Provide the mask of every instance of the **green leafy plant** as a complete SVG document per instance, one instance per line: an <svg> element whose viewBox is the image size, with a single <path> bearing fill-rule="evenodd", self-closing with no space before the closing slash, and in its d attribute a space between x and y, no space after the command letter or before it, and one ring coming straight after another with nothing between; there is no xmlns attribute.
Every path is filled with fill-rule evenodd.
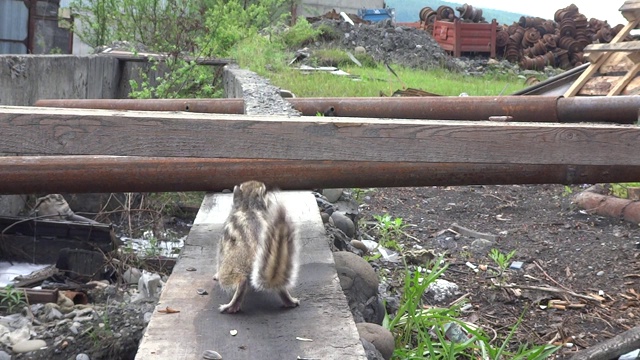
<svg viewBox="0 0 640 360"><path fill-rule="evenodd" d="M559 347L547 345L533 345L525 344L519 345L513 352L511 340L522 320L522 315L504 339L497 343L479 326L459 320L461 303L449 308L423 307L422 297L429 285L436 281L448 267L442 257L429 263L423 271L406 271L401 304L395 316L386 315L382 324L395 334L396 344L393 359L477 359L506 360L517 359L542 360L547 358L557 351Z"/></svg>
<svg viewBox="0 0 640 360"><path fill-rule="evenodd" d="M15 289L13 285L7 285L0 293L0 306L4 309L9 313L14 313L18 309L26 305L26 297L24 292L20 290Z"/></svg>
<svg viewBox="0 0 640 360"><path fill-rule="evenodd" d="M375 188L364 188L366 189L360 188L352 188L351 191L353 198L356 202L361 203L366 194L370 192L375 191Z"/></svg>
<svg viewBox="0 0 640 360"><path fill-rule="evenodd" d="M614 183L610 184L611 191L612 195L613 195L620 198L628 198L628 193L627 189L630 187L640 187L640 182L633 182L631 183Z"/></svg>
<svg viewBox="0 0 640 360"><path fill-rule="evenodd" d="M397 239L404 235L404 229L408 226L401 217L392 218L389 214L382 215L374 215L374 219L378 222L375 227L377 229L379 237L379 245L396 250L401 250L401 246L398 244Z"/></svg>
<svg viewBox="0 0 640 360"><path fill-rule="evenodd" d="M497 249L493 248L495 249L491 249L490 253L488 255L500 268L502 271L506 270L509 265L509 261L512 259L516 252L516 250L514 250L508 253L503 253Z"/></svg>

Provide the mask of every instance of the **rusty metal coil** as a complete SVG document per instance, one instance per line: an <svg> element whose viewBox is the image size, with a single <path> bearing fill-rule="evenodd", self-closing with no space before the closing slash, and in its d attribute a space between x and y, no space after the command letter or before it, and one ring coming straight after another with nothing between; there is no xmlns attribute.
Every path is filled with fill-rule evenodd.
<svg viewBox="0 0 640 360"><path fill-rule="evenodd" d="M575 36L576 31L576 27L574 22L573 20L569 18L564 18L560 24L560 35L566 37L571 37Z"/></svg>
<svg viewBox="0 0 640 360"><path fill-rule="evenodd" d="M606 22L595 18L591 18L588 23L588 27L594 29L596 31L608 24Z"/></svg>
<svg viewBox="0 0 640 360"><path fill-rule="evenodd" d="M539 17L522 16L519 20L518 24L523 27L525 28L536 27L541 26L545 19Z"/></svg>
<svg viewBox="0 0 640 360"><path fill-rule="evenodd" d="M587 35L586 30L585 32L577 34L575 38L576 42L578 42L582 48L583 49L590 44L591 44L591 38Z"/></svg>
<svg viewBox="0 0 640 360"><path fill-rule="evenodd" d="M544 34L553 34L555 31L556 27L556 23L550 20L547 20L542 23L542 27L544 28Z"/></svg>
<svg viewBox="0 0 640 360"><path fill-rule="evenodd" d="M426 30L428 33L433 34L434 28L434 24L432 23L427 25Z"/></svg>
<svg viewBox="0 0 640 360"><path fill-rule="evenodd" d="M544 56L536 56L532 58L528 57L523 57L520 61L520 66L525 69L532 70L543 70L547 64L548 63L548 59Z"/></svg>
<svg viewBox="0 0 640 360"><path fill-rule="evenodd" d="M422 22L426 22L429 15L433 13L433 14L437 13L430 7L425 7L421 9L419 13L419 17Z"/></svg>
<svg viewBox="0 0 640 360"><path fill-rule="evenodd" d="M437 18L437 15L434 11L433 13L429 14L426 19L426 24L433 26L433 25Z"/></svg>
<svg viewBox="0 0 640 360"><path fill-rule="evenodd" d="M607 27L602 27L601 29L597 31L596 36L596 38L599 42L608 43L613 39L613 36L610 29Z"/></svg>
<svg viewBox="0 0 640 360"><path fill-rule="evenodd" d="M554 15L554 20L558 23L567 18L573 18L579 11L578 7L574 4L572 4L564 8L557 10Z"/></svg>
<svg viewBox="0 0 640 360"><path fill-rule="evenodd" d="M504 29L501 29L497 31L496 36L496 45L498 48L502 48L506 46L508 42L509 38L509 36L508 32Z"/></svg>
<svg viewBox="0 0 640 360"><path fill-rule="evenodd" d="M545 34L542 39L548 48L553 49L557 47L557 45L558 35L552 34Z"/></svg>
<svg viewBox="0 0 640 360"><path fill-rule="evenodd" d="M542 55L546 53L548 50L546 45L544 41L542 39L537 42L530 48L531 50L531 54L534 56Z"/></svg>
<svg viewBox="0 0 640 360"><path fill-rule="evenodd" d="M561 68L563 69L567 69L571 68L571 63L569 59L569 54L567 50L561 49L556 49L558 50L554 51L555 61L556 66Z"/></svg>
<svg viewBox="0 0 640 360"><path fill-rule="evenodd" d="M574 23L575 23L576 29L586 28L588 25L588 21L585 15L581 14L577 14L573 19Z"/></svg>
<svg viewBox="0 0 640 360"><path fill-rule="evenodd" d="M512 23L514 24L508 26L507 29L507 31L509 35L513 35L517 30L518 29L522 27L518 24L516 23Z"/></svg>
<svg viewBox="0 0 640 360"><path fill-rule="evenodd" d="M455 14L453 8L443 5L439 7L438 7L437 11L438 19L441 20L451 21L455 19Z"/></svg>
<svg viewBox="0 0 640 360"><path fill-rule="evenodd" d="M522 55L521 54L521 49L518 45L509 43L506 48L505 54L505 58L509 61L514 63L519 61Z"/></svg>
<svg viewBox="0 0 640 360"><path fill-rule="evenodd" d="M562 37L558 43L558 47L567 50L571 53L575 53L579 52L583 50L580 45L574 38L570 37L566 36L568 37Z"/></svg>
<svg viewBox="0 0 640 360"><path fill-rule="evenodd" d="M534 28L527 28L529 29L525 30L523 41L523 45L526 46L531 46L537 42L541 38L540 34L538 30Z"/></svg>
<svg viewBox="0 0 640 360"><path fill-rule="evenodd" d="M577 52L569 55L570 62L575 65L578 62L582 62L584 59L584 53L582 52Z"/></svg>
<svg viewBox="0 0 640 360"><path fill-rule="evenodd" d="M524 37L525 30L521 27L518 27L514 33L510 35L510 41L514 42L516 44L521 44Z"/></svg>
<svg viewBox="0 0 640 360"><path fill-rule="evenodd" d="M483 12L482 9L476 8L466 3L465 4L455 9L459 11L461 19L469 20L476 23L485 20L482 16Z"/></svg>

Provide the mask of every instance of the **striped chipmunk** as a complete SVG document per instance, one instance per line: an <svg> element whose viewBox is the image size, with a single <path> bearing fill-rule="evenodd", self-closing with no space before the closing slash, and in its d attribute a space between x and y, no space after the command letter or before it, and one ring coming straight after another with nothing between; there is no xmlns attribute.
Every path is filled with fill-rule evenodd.
<svg viewBox="0 0 640 360"><path fill-rule="evenodd" d="M232 301L219 307L220 312L235 313L241 310L242 303L249 286L259 291L266 290L276 292L286 308L299 306L299 300L291 296L289 292L296 282L299 267L298 258L299 247L296 228L282 205L277 203L273 192L267 190L264 183L256 181L248 181L234 187L232 209L224 225L223 234L217 246L217 271L214 278L226 292L233 293Z"/></svg>

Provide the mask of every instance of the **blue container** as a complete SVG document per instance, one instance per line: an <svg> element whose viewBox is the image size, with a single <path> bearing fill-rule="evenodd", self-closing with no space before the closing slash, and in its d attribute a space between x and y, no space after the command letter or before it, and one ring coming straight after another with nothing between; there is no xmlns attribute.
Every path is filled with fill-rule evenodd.
<svg viewBox="0 0 640 360"><path fill-rule="evenodd" d="M378 22L383 21L389 19L395 22L395 9L391 8L383 8L381 9L359 9L357 15L364 20L374 22Z"/></svg>

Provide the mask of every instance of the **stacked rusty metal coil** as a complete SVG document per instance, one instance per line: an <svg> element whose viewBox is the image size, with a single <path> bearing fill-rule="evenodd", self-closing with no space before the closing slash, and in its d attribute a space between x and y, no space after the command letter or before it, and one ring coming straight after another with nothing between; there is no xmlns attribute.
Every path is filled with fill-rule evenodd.
<svg viewBox="0 0 640 360"><path fill-rule="evenodd" d="M519 62L522 68L542 70L546 65L568 69L583 63L583 51L586 46L592 43L608 43L623 28L622 24L612 28L607 22L588 18L579 12L579 9L574 3L564 8L557 10L554 15L554 21L536 17L521 17L519 21L508 26L502 25L497 29L496 43L498 54L512 62Z"/></svg>

